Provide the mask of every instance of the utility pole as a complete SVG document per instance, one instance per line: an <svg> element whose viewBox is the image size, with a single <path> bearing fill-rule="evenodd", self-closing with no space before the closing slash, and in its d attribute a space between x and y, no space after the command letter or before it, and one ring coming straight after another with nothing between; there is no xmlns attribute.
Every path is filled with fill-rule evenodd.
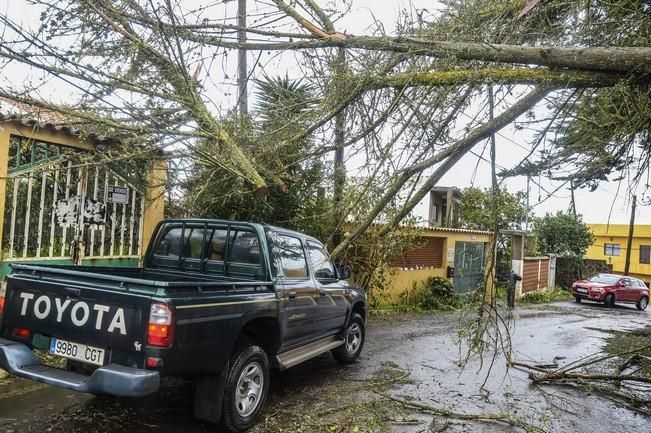
<svg viewBox="0 0 651 433"><path fill-rule="evenodd" d="M528 233L529 225L529 217L530 203L529 199L530 193L530 175L527 175L526 190L526 204L525 225L525 234Z"/></svg>
<svg viewBox="0 0 651 433"><path fill-rule="evenodd" d="M498 220L499 206L498 200L499 198L499 186L497 181L496 166L496 143L495 134L493 133L490 138L491 181L491 193L492 197L491 210L491 214L494 226L492 242L490 244L492 248L490 260L493 262L488 264L485 277L485 284L490 284L491 288L485 286L484 302L492 304L495 300L495 294L494 292L497 288L496 274L497 256L497 246L499 234L499 224ZM489 119L493 121L494 115L494 97L492 84L488 86L489 109ZM512 297L509 293L508 301L509 307L514 307L511 301Z"/></svg>
<svg viewBox="0 0 651 433"><path fill-rule="evenodd" d="M636 195L633 195L632 200L631 215L630 219L628 239L627 243L626 258L625 265L624 274L628 276L629 275L630 261L632 245L633 236L634 232L635 214L636 208Z"/></svg>
<svg viewBox="0 0 651 433"><path fill-rule="evenodd" d="M248 107L247 84L248 79L247 60L247 51L240 47L238 51L238 111L241 120L248 114ZM238 29L237 34L238 44L243 45L246 41L246 14L247 16L246 0L238 0Z"/></svg>
<svg viewBox="0 0 651 433"><path fill-rule="evenodd" d="M335 247L339 245L343 238L342 221L345 216L344 211L343 197L346 174L346 170L344 160L345 130L346 114L345 110L341 110L335 117L335 121L334 142L335 146L334 161L334 188L333 192L334 202L334 213L336 228L332 239ZM346 66L346 53L344 48L339 48L336 61L335 69L337 75L344 74Z"/></svg>
<svg viewBox="0 0 651 433"><path fill-rule="evenodd" d="M573 179L570 179L571 202L571 209L575 218L577 217L576 207L574 190Z"/></svg>

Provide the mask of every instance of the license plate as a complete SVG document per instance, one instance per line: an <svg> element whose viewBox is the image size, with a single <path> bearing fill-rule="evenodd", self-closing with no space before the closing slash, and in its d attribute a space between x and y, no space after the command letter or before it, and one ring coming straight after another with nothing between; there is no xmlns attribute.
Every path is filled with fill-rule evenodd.
<svg viewBox="0 0 651 433"><path fill-rule="evenodd" d="M106 350L104 349L73 342L52 338L49 353L66 358L83 362L100 366L104 365L104 359Z"/></svg>
<svg viewBox="0 0 651 433"><path fill-rule="evenodd" d="M583 293L587 293L587 289L581 288L576 288L576 292Z"/></svg>

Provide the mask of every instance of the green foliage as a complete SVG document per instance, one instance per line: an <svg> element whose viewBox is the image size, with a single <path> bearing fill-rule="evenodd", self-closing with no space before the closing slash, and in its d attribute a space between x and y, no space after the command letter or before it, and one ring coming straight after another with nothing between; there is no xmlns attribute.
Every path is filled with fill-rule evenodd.
<svg viewBox="0 0 651 433"><path fill-rule="evenodd" d="M538 253L542 255L555 255L563 257L571 256L578 257L583 257L587 249L594 242L594 237L588 226L584 223L580 215L575 217L573 214L559 211L555 215L548 213L542 218L534 220L534 231L538 248Z"/></svg>
<svg viewBox="0 0 651 433"><path fill-rule="evenodd" d="M524 303L533 304L540 304L573 299L571 293L568 289L553 289L555 290L541 291L536 291L524 294L520 300L520 302Z"/></svg>
<svg viewBox="0 0 651 433"><path fill-rule="evenodd" d="M608 265L606 260L589 259L578 257L559 257L556 261L556 285L563 287L569 287L576 281L593 275L599 273L608 273L612 272L612 267Z"/></svg>
<svg viewBox="0 0 651 433"><path fill-rule="evenodd" d="M266 77L258 82L255 117L242 118L231 114L222 120L223 129L254 159L267 178L275 179L265 197L252 197L248 191L248 180L226 170L215 170L213 164L201 162L220 151L210 140L200 144L194 150L193 160L197 161L182 184L186 197L181 209L188 215L199 217L224 218L268 223L306 232L323 239L330 233L329 202L325 197L324 188L327 172L327 166L319 159L305 157L312 149L313 145L310 139L291 140L305 125L306 120L300 116L314 104L314 87L295 79Z"/></svg>
<svg viewBox="0 0 651 433"><path fill-rule="evenodd" d="M401 300L403 304L410 305L422 310L442 310L457 309L462 306L462 299L454 290L452 285L448 279L439 277L430 277L420 284L414 283L412 289L401 294Z"/></svg>
<svg viewBox="0 0 651 433"><path fill-rule="evenodd" d="M539 159L529 158L508 174L544 174L562 179L573 178L575 186L594 188L612 175L626 176L634 183L645 182L651 156L651 88L648 80L635 80L624 78L615 86L563 92L548 106L554 114L540 131L539 138L549 144L538 155ZM558 47L649 47L651 42L651 7L649 1L621 0L589 2L557 0L537 1L453 0L445 2L447 6L433 22L416 32L417 36L432 40L449 40L454 35L454 40L538 46L547 45Z"/></svg>
<svg viewBox="0 0 651 433"><path fill-rule="evenodd" d="M474 187L470 187L463 190L461 198L458 205L459 217L459 223L462 228L485 230L493 230L495 226L491 211L493 199L491 189L482 189ZM497 195L498 211L498 229L520 229L527 217L526 194L522 192L510 193L505 189L500 189Z"/></svg>
<svg viewBox="0 0 651 433"><path fill-rule="evenodd" d="M355 283L364 289L369 297L369 303L375 307L385 302L386 294L395 272L391 265L406 251L414 246L420 236L420 229L408 222L399 228L384 235L379 235L380 227L375 225L371 227L351 245L345 260L353 270Z"/></svg>

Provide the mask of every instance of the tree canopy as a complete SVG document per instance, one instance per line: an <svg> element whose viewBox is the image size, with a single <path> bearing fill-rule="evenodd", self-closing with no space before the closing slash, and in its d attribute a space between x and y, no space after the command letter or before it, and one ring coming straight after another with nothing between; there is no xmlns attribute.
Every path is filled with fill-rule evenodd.
<svg viewBox="0 0 651 433"><path fill-rule="evenodd" d="M434 14L407 9L390 35L379 21L365 35L353 35L338 27L338 18L348 10L350 0L255 1L256 23L246 28L247 43L236 40L237 24L220 19L227 4L219 1L196 6L180 0L151 1L129 0L29 0L31 7L41 12L39 24L25 23L19 7L1 14L0 23L4 28L0 57L3 67L19 64L33 72L24 80L6 80L0 86L0 96L61 112L78 128L103 132L120 139L124 146L141 143L168 148L181 174L172 178L187 181L183 170L197 170L204 179L231 179L214 187L217 202L238 194L240 203L277 192L302 188L292 168L310 159L324 157L337 150L356 165L348 174L364 185L347 191L354 195L371 190L382 192L333 253L341 256L358 236L379 219L388 222L386 232L399 223L457 162L494 133L511 124L535 132L535 139L526 145L530 153L516 166L503 168L502 177L536 173L590 187L614 174L630 179L630 187L644 183L651 156L650 132L651 12L647 1L621 0L587 2L484 0L450 1ZM310 87L310 99L288 118L265 116L248 121L238 120L215 100L216 83L226 79L217 66L239 47L259 54L278 53L295 56L303 83ZM42 81L70 94L65 104L40 99ZM489 116L487 88L494 89L494 116ZM336 205L337 227L351 216ZM397 204L397 210L386 216L387 204ZM252 74L253 78L267 72L261 65ZM343 191L340 177L332 189ZM192 185L197 194L206 185Z"/></svg>
<svg viewBox="0 0 651 433"><path fill-rule="evenodd" d="M462 228L485 230L493 230L496 225L492 213L493 199L492 190L473 187L463 189L458 207L459 217L459 223ZM526 203L526 193L522 192L518 192L514 194L509 193L505 188L501 188L497 196L498 221L497 226L499 230L522 230L527 217L532 217Z"/></svg>
<svg viewBox="0 0 651 433"><path fill-rule="evenodd" d="M549 255L551 254L564 257L575 257L582 258L590 245L594 242L594 237L588 226L584 223L580 215L576 216L572 214L558 211L555 215L548 213L543 217L535 220L534 225L534 233L536 240L538 252L543 255Z"/></svg>

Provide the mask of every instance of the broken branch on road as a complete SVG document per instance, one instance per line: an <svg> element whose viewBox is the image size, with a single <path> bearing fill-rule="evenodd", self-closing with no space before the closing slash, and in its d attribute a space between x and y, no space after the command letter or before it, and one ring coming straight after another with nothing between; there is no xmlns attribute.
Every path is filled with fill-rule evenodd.
<svg viewBox="0 0 651 433"><path fill-rule="evenodd" d="M410 401L391 396L391 395L375 390L375 393L403 407L425 413L463 421L492 422L505 424L522 429L527 432L537 432L544 433L544 430L508 413L498 412L494 413L476 414L463 413Z"/></svg>

